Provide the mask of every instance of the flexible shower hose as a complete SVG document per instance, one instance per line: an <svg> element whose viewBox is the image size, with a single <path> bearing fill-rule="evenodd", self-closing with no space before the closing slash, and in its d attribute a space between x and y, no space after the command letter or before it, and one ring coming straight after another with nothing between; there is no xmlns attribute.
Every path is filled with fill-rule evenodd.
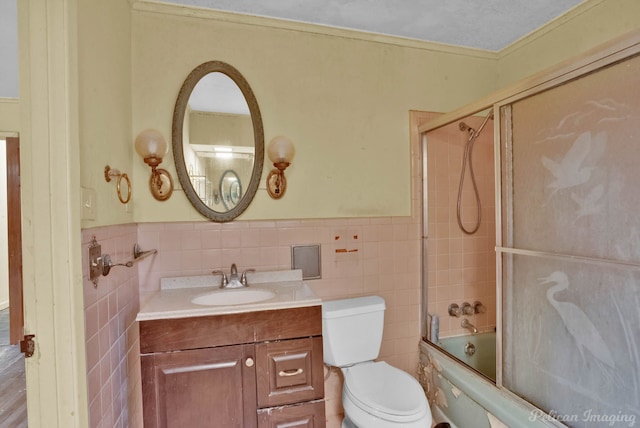
<svg viewBox="0 0 640 428"><path fill-rule="evenodd" d="M470 235L477 232L481 224L481 219L482 215L481 210L481 203L479 193L473 168L472 154L475 141L479 133L471 129L469 138L466 143L465 148L458 192L457 205L457 221L460 228L464 233ZM475 227L470 230L466 229L463 224L461 218L462 192L466 173L467 163L468 163L470 175L476 199L477 215L477 219Z"/></svg>
<svg viewBox="0 0 640 428"><path fill-rule="evenodd" d="M493 111L490 111L477 131L461 122L461 130L468 130L470 134L466 144L463 158L463 162L458 192L457 205L457 221L460 228L464 233L470 235L476 233L480 227L482 216L482 210L480 197L473 168L472 154L475 141L482 131L489 119L493 118ZM470 175L476 200L477 214L477 220L474 228L470 230L466 229L463 224L461 219L462 193L467 165L468 162Z"/></svg>

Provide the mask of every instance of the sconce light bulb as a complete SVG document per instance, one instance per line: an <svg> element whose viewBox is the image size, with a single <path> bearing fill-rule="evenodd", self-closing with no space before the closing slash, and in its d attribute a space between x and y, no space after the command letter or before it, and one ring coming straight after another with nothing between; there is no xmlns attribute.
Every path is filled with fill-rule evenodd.
<svg viewBox="0 0 640 428"><path fill-rule="evenodd" d="M290 164L295 154L295 148L291 140L284 136L276 136L270 141L268 146L267 151L269 158L274 164L279 163L285 163Z"/></svg>
<svg viewBox="0 0 640 428"><path fill-rule="evenodd" d="M160 163L168 151L168 146L166 141L161 132L155 129L146 129L138 134L134 143L136 152L148 163L145 159L150 158L157 158L160 160L156 165Z"/></svg>

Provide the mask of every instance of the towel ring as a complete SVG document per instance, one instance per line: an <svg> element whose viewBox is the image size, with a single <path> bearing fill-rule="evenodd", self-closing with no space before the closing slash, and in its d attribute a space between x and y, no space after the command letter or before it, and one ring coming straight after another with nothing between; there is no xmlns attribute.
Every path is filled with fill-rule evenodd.
<svg viewBox="0 0 640 428"><path fill-rule="evenodd" d="M132 192L130 179L126 173L120 173L120 171L116 169L112 169L108 164L104 169L105 180L109 183L113 177L118 177L116 190L118 198L122 204L126 204L130 201ZM123 197L122 192L122 188L121 184L123 177L127 184L127 194L126 198Z"/></svg>
<svg viewBox="0 0 640 428"><path fill-rule="evenodd" d="M122 204L126 204L130 201L131 195L131 183L129 178L127 174L123 172L123 174L119 176L117 183L117 194L119 199ZM127 183L127 195L126 199L122 197L121 188L121 181L124 177Z"/></svg>

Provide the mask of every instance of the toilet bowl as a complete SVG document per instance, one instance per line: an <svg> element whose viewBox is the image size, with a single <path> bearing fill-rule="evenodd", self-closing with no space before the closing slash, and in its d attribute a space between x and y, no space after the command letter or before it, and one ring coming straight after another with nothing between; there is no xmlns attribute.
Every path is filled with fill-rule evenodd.
<svg viewBox="0 0 640 428"><path fill-rule="evenodd" d="M359 298L347 299L323 302L323 339L325 364L340 367L344 376L342 400L345 416L342 427L378 428L406 427L427 428L431 426L431 414L424 391L416 379L405 372L382 361L372 361L378 356L382 338L385 305L383 299L377 296L369 296Z"/></svg>
<svg viewBox="0 0 640 428"><path fill-rule="evenodd" d="M342 370L345 378L342 400L345 413L356 426L373 428L382 427L396 427L400 426L410 428L414 427L427 428L431 425L431 415L423 389L417 381L407 373L384 362L359 364Z"/></svg>

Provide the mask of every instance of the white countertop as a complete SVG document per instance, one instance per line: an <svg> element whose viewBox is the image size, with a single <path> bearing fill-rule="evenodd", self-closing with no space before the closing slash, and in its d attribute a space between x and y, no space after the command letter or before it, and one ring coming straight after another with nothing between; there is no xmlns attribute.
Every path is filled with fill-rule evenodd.
<svg viewBox="0 0 640 428"><path fill-rule="evenodd" d="M228 314L321 305L322 301L301 278L301 271L283 271L248 274L249 288L256 288L269 290L275 293L275 298L254 303L220 306L207 306L194 304L190 301L197 296L215 291L222 292L233 290L221 290L218 285L219 279L211 275L193 277L165 278L161 280L161 290L153 293L141 300L145 301L135 320L144 321L160 319L169 319Z"/></svg>

